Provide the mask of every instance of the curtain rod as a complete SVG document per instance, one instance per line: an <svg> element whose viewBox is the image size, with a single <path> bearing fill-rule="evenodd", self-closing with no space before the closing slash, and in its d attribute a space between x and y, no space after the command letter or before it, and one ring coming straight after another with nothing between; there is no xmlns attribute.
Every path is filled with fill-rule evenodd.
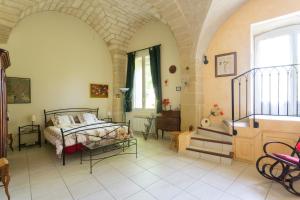
<svg viewBox="0 0 300 200"><path fill-rule="evenodd" d="M159 45L156 45L149 47L137 50L129 52L127 54L135 52L143 51L144 50L149 49L156 46L161 46L161 44L157 44Z"/></svg>

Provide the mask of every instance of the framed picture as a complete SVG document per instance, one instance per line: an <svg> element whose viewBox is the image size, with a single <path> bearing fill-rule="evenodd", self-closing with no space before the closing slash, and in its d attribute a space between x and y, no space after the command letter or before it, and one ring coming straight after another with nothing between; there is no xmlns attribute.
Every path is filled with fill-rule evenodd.
<svg viewBox="0 0 300 200"><path fill-rule="evenodd" d="M31 82L30 78L25 78L11 77L7 77L6 86L7 84L7 103L10 104L22 104L31 103Z"/></svg>
<svg viewBox="0 0 300 200"><path fill-rule="evenodd" d="M215 77L216 77L235 76L237 72L237 56L236 52L233 52L224 54L216 55L215 58Z"/></svg>
<svg viewBox="0 0 300 200"><path fill-rule="evenodd" d="M176 86L176 91L181 91L181 86Z"/></svg>
<svg viewBox="0 0 300 200"><path fill-rule="evenodd" d="M90 83L90 97L93 98L108 98L108 85L100 84L96 84L92 83L91 85Z"/></svg>

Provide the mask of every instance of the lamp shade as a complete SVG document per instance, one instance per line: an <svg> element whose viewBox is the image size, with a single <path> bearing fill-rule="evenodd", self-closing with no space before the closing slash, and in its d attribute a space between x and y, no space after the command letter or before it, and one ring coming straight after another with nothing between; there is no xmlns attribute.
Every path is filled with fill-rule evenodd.
<svg viewBox="0 0 300 200"><path fill-rule="evenodd" d="M129 89L130 88L119 88L119 89L122 93L126 93Z"/></svg>
<svg viewBox="0 0 300 200"><path fill-rule="evenodd" d="M36 115L32 115L31 120L32 118L32 122L35 122L36 120Z"/></svg>

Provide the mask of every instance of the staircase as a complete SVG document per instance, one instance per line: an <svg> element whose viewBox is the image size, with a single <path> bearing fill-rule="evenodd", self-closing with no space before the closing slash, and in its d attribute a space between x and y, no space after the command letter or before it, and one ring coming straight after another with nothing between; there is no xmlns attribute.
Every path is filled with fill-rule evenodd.
<svg viewBox="0 0 300 200"><path fill-rule="evenodd" d="M195 157L208 160L217 161L215 162L230 164L234 156L232 141L233 137L240 134L245 135L250 132L254 133L256 129L260 127L259 118L268 116L273 117L280 117L284 116L289 117L300 117L300 107L299 94L300 80L298 74L300 70L300 64L293 64L289 65L274 66L259 68L254 68L233 78L231 81L231 109L232 119L229 121L224 121L223 127L211 127L207 128L199 127L196 133L191 136L190 141L186 149L187 153ZM237 151L235 156L239 156L238 155Z"/></svg>
<svg viewBox="0 0 300 200"><path fill-rule="evenodd" d="M189 146L185 149L188 151L188 154L194 157L203 159L220 163L225 164L231 164L233 158L232 139L232 135L227 132L229 132L225 127L211 127L207 128L199 127L198 128L197 132L192 135Z"/></svg>

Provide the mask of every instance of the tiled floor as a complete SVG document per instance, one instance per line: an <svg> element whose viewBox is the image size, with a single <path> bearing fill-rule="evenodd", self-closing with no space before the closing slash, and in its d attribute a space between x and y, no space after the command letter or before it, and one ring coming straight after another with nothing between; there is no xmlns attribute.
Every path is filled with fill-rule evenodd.
<svg viewBox="0 0 300 200"><path fill-rule="evenodd" d="M230 166L223 166L212 162L181 156L168 149L168 141L152 140L145 141L139 137L139 155L137 160L134 155L128 155L120 156L108 159L96 165L92 175L89 174L89 167L87 163L80 165L78 155L74 155L68 158L66 166L62 166L60 160L56 158L54 149L49 145L45 145L41 148L24 149L20 152L16 151L9 154L9 159L11 166L11 173L12 177L10 188L12 199L25 200L73 200L77 199L82 200L105 200L116 199L139 200L167 200L171 199L178 200L261 200L265 199L270 200L295 200L299 198L292 195L287 192L277 183L273 183L262 177L257 173L254 166L243 163L235 162ZM0 192L0 199L5 199L3 189Z"/></svg>

